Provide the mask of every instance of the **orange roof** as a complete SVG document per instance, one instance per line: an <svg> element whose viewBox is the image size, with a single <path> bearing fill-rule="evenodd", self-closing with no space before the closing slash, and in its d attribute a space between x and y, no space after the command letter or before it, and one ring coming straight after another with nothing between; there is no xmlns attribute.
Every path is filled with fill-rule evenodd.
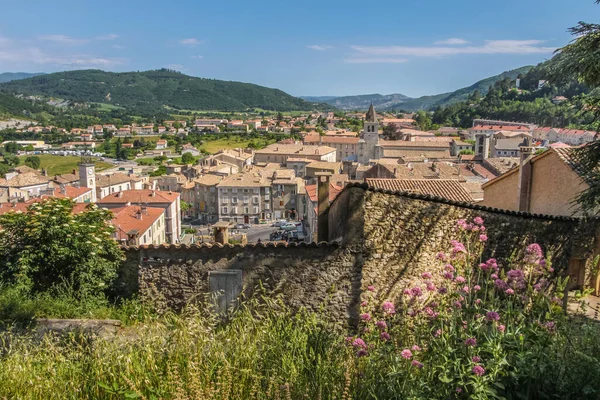
<svg viewBox="0 0 600 400"><path fill-rule="evenodd" d="M28 207L34 203L42 201L43 200L39 198L35 198L37 199L32 199L25 202L11 203L0 203L0 215L5 214L11 211L19 212L18 211L25 213ZM75 203L72 212L74 214L78 214L82 212L86 211L88 204L84 203Z"/></svg>
<svg viewBox="0 0 600 400"><path fill-rule="evenodd" d="M67 198L74 199L80 196L92 191L91 188L82 187L65 186L64 189L65 193L62 193L62 189L56 188L53 189L53 194L46 197Z"/></svg>
<svg viewBox="0 0 600 400"><path fill-rule="evenodd" d="M312 202L318 202L317 188L317 184L312 185L305 185L305 189L308 196ZM332 202L334 201L343 189L343 188L335 185L330 182L329 187L329 201Z"/></svg>
<svg viewBox="0 0 600 400"><path fill-rule="evenodd" d="M455 180L433 179L414 180L410 179L370 179L368 178L364 180L369 186L380 189L404 192L420 193L437 196L456 201L472 202L473 198L459 182Z"/></svg>
<svg viewBox="0 0 600 400"><path fill-rule="evenodd" d="M164 212L164 208L148 207L142 207L134 205L129 206L112 209L114 217L111 221L111 224L116 227L117 239L127 239L127 235L135 233L140 234L145 233Z"/></svg>
<svg viewBox="0 0 600 400"><path fill-rule="evenodd" d="M515 126L495 125L477 125L473 127L468 130L492 130L497 131L501 130L516 131L531 131L529 130L531 129L526 126Z"/></svg>
<svg viewBox="0 0 600 400"><path fill-rule="evenodd" d="M99 205L104 204L122 204L129 203L133 204L154 203L171 203L175 201L180 197L180 193L168 191L152 190L143 189L139 190L128 190L110 194L97 202Z"/></svg>

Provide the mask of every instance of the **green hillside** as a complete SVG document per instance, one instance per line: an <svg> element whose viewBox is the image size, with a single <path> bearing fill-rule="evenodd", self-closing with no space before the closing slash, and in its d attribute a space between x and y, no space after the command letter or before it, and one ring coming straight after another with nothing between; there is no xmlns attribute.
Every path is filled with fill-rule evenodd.
<svg viewBox="0 0 600 400"><path fill-rule="evenodd" d="M589 89L573 78L560 80L552 80L554 67L560 55L529 69L524 73L520 73L520 90L516 89L514 74L508 74L502 79L495 82L490 89L482 96L471 95L466 97L466 101L452 102L436 108L433 117L433 122L442 125L449 125L466 128L472 125L473 119L478 118L528 122L543 126L580 128L594 130L598 128L593 112L584 105L585 98L591 94ZM539 80L548 81L543 87L539 88ZM565 96L561 101L553 101L558 96Z"/></svg>
<svg viewBox="0 0 600 400"><path fill-rule="evenodd" d="M236 111L254 108L278 111L311 110L319 106L287 94L283 91L246 83L208 79L193 77L174 71L162 69L152 71L115 73L98 70L83 70L54 73L0 84L0 89L17 94L39 95L83 102L107 103L133 110L161 109L166 106L181 110L211 110Z"/></svg>
<svg viewBox="0 0 600 400"><path fill-rule="evenodd" d="M462 88L450 93L430 96L425 96L407 101L396 107L412 111L423 109L425 110L448 105L467 100L470 95L477 91L482 95L486 94L490 86L493 86L496 82L501 81L507 78L513 80L519 76L525 74L531 70L534 66L523 67L503 72L503 73L481 80L468 87Z"/></svg>

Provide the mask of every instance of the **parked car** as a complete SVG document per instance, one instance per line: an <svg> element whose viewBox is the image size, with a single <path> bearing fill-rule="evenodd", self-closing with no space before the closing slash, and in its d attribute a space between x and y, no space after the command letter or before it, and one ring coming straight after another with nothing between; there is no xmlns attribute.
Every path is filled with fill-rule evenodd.
<svg viewBox="0 0 600 400"><path fill-rule="evenodd" d="M299 228L293 223L288 223L284 225L279 228L286 231L295 231Z"/></svg>
<svg viewBox="0 0 600 400"><path fill-rule="evenodd" d="M287 224L287 220L280 220L276 221L270 226L275 227L280 227L286 224Z"/></svg>
<svg viewBox="0 0 600 400"><path fill-rule="evenodd" d="M239 223L235 225L234 228L239 230L243 229L247 229L251 228L251 225L249 224Z"/></svg>

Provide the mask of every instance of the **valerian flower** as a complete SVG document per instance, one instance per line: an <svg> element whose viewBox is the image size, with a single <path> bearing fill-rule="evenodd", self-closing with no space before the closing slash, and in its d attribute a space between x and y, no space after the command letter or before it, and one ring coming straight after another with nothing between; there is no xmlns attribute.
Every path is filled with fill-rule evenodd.
<svg viewBox="0 0 600 400"><path fill-rule="evenodd" d="M412 352L408 349L404 349L403 351L402 349L401 355L403 358L408 359L412 358Z"/></svg>
<svg viewBox="0 0 600 400"><path fill-rule="evenodd" d="M477 344L477 342L476 338L472 337L471 338L467 338L465 341L465 345L469 347L475 347Z"/></svg>
<svg viewBox="0 0 600 400"><path fill-rule="evenodd" d="M473 367L472 371L475 375L479 376L483 376L484 375L486 371L485 370L482 366L478 365L477 365Z"/></svg>

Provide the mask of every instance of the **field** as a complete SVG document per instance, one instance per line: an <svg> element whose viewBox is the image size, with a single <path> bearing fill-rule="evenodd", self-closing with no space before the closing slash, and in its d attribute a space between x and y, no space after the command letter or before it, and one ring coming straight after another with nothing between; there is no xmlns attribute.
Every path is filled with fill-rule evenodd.
<svg viewBox="0 0 600 400"><path fill-rule="evenodd" d="M41 162L40 168L48 168L48 176L52 176L71 172L73 169L77 170L80 157L76 156L67 156L45 155L38 155ZM96 161L96 170L98 171L110 168L112 164L100 161ZM21 164L23 164L25 159L28 156L20 156Z"/></svg>
<svg viewBox="0 0 600 400"><path fill-rule="evenodd" d="M198 148L212 154L224 149L241 148L246 148L251 142L258 146L255 147L261 148L275 142L275 140L257 139L249 139L243 138L239 136L233 136L228 139L226 138L208 141L204 141L202 145Z"/></svg>

